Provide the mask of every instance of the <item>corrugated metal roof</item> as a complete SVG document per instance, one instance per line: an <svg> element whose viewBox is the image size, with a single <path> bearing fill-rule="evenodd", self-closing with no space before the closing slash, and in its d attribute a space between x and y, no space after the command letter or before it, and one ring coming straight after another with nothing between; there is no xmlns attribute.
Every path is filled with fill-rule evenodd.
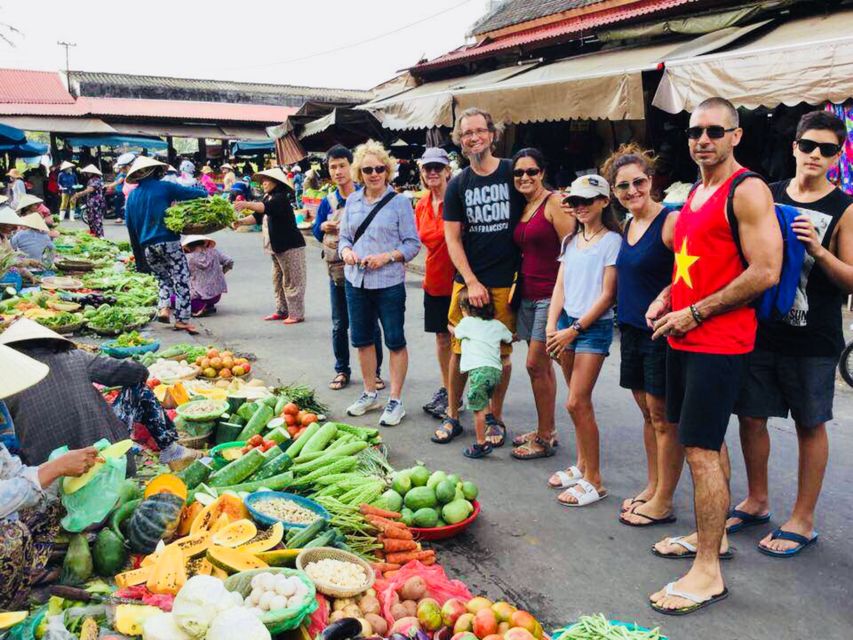
<svg viewBox="0 0 853 640"><path fill-rule="evenodd" d="M673 8L697 0L646 0L630 6L611 9L580 17L571 18L554 23L522 31L500 39L490 40L453 51L416 66L411 69L415 73L426 70L448 66L492 55L504 50L542 42L578 33L589 32L595 28L624 21Z"/></svg>
<svg viewBox="0 0 853 640"><path fill-rule="evenodd" d="M57 73L31 70L10 69L2 68L0 72L0 103L58 104L74 104L74 98L69 94Z"/></svg>
<svg viewBox="0 0 853 640"><path fill-rule="evenodd" d="M156 76L123 74L102 72L70 71L71 86L80 88L80 95L104 97L102 94L93 94L87 85L111 86L132 89L182 90L203 93L214 93L268 95L274 105L284 96L300 97L310 99L359 103L370 99L374 96L370 91L278 84L256 83Z"/></svg>
<svg viewBox="0 0 853 640"><path fill-rule="evenodd" d="M535 3L528 0L506 0L477 21L470 30L473 35L478 35L567 11L600 3L605 0L541 0Z"/></svg>
<svg viewBox="0 0 853 640"><path fill-rule="evenodd" d="M180 101L162 100L138 100L132 99L79 97L77 105L91 115L202 120L274 123L280 123L288 116L296 112L296 108L283 106Z"/></svg>

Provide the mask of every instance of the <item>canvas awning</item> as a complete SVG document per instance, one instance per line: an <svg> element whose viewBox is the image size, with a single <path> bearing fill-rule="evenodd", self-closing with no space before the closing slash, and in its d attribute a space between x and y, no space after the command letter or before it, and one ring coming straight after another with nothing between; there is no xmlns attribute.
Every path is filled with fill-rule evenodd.
<svg viewBox="0 0 853 640"><path fill-rule="evenodd" d="M0 123L0 143L13 144L20 144L25 142L26 140L25 132L9 123L4 119L4 123Z"/></svg>
<svg viewBox="0 0 853 640"><path fill-rule="evenodd" d="M377 99L355 107L372 113L386 129L399 130L432 128L438 126L453 127L453 97L455 92L465 89L488 85L513 77L526 71L537 63L528 63L484 73L426 83L390 97Z"/></svg>
<svg viewBox="0 0 853 640"><path fill-rule="evenodd" d="M488 85L454 92L458 110L476 106L490 112L495 119L505 122L518 123L583 119L639 120L645 118L641 72L655 69L664 56L676 47L673 43L597 52L540 66L509 79Z"/></svg>
<svg viewBox="0 0 853 640"><path fill-rule="evenodd" d="M737 106L752 109L762 106L770 108L783 104L790 106L803 102L816 105L828 101L839 103L853 96L853 10L793 20L732 51L680 60L667 60L665 72L651 104L670 113L693 110L701 101L710 96L724 96Z"/></svg>
<svg viewBox="0 0 853 640"><path fill-rule="evenodd" d="M139 136L135 136L112 134L106 134L102 135L80 136L64 136L66 143L74 147L97 147L101 146L114 147L138 147L155 150L165 150L168 146L165 140L154 138L144 138Z"/></svg>
<svg viewBox="0 0 853 640"><path fill-rule="evenodd" d="M116 132L112 127L100 119L87 117L55 116L20 115L16 116L2 116L3 122L28 131L81 134L100 133L111 133Z"/></svg>
<svg viewBox="0 0 853 640"><path fill-rule="evenodd" d="M254 156L266 153L271 153L275 151L275 142L272 138L264 141L253 141L242 140L232 141L231 146L231 154L234 156Z"/></svg>
<svg viewBox="0 0 853 640"><path fill-rule="evenodd" d="M14 157L31 158L48 154L49 146L46 144L30 141L21 143L13 144L0 144L0 153L8 153Z"/></svg>
<svg viewBox="0 0 853 640"><path fill-rule="evenodd" d="M115 122L111 125L118 133L133 136L175 137L196 139L203 138L220 139L226 137L223 132L218 126L211 124L186 124L167 122L155 123Z"/></svg>

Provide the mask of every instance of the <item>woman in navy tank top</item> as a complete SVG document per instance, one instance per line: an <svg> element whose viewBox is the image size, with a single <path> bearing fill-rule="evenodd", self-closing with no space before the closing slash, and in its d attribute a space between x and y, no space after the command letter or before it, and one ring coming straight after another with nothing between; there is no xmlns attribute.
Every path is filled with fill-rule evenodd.
<svg viewBox="0 0 853 640"><path fill-rule="evenodd" d="M620 386L631 390L644 418L643 440L647 461L647 484L639 493L623 502L620 520L623 524L640 527L668 523L674 520L672 502L683 462L677 438L677 427L665 420L665 379L666 341L651 341L652 332L646 318L652 306L666 305L673 267L672 238L677 212L670 211L652 199L651 191L654 157L635 144L621 146L606 162L602 170L612 186L615 197L631 216L623 231L623 241L617 261L617 311L620 330Z"/></svg>

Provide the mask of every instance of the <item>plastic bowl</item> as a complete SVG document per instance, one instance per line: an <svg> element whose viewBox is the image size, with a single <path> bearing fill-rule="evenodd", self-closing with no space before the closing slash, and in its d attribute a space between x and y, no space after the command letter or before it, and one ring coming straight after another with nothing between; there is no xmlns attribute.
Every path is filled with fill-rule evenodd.
<svg viewBox="0 0 853 640"><path fill-rule="evenodd" d="M222 453L225 449L234 448L242 448L247 443L244 441L233 441L231 442L226 442L215 446L210 450L210 454L213 458L214 466L217 471L230 462L223 457Z"/></svg>
<svg viewBox="0 0 853 640"><path fill-rule="evenodd" d="M116 358L126 358L138 354L143 354L149 352L157 351L161 345L156 341L147 344L136 346L117 346L114 339L101 344L101 351L110 356Z"/></svg>
<svg viewBox="0 0 853 640"><path fill-rule="evenodd" d="M278 498L290 500L302 507L310 510L317 514L319 517L328 521L331 517L328 511L320 505L314 501L295 494L283 492L271 491L258 491L247 496L244 502L254 520L260 524L267 526L271 526L279 522L287 529L302 529L309 525L289 522L273 517L261 513L254 508L254 504L259 500L271 498Z"/></svg>
<svg viewBox="0 0 853 640"><path fill-rule="evenodd" d="M189 422L205 422L217 420L222 414L227 412L228 407L228 403L224 401L218 401L206 399L187 402L181 405L176 408L177 415ZM192 406L203 402L206 403L212 403L216 406L208 412L204 414L193 414L188 411Z"/></svg>
<svg viewBox="0 0 853 640"><path fill-rule="evenodd" d="M481 510L479 502L473 499L472 504L474 509L471 515L464 520L455 524L449 525L443 527L427 528L410 527L411 531L416 538L423 540L439 540L454 537L469 527L479 515Z"/></svg>

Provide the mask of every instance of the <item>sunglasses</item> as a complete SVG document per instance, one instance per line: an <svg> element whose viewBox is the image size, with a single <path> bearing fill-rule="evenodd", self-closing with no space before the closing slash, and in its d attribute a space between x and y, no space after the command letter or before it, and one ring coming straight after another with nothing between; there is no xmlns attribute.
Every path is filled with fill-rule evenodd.
<svg viewBox="0 0 853 640"><path fill-rule="evenodd" d="M820 155L827 158L834 156L841 150L841 145L833 143L819 143L813 140L802 138L795 140L798 148L801 152L809 154L819 147Z"/></svg>
<svg viewBox="0 0 853 640"><path fill-rule="evenodd" d="M686 134L689 140L697 140L702 137L703 133L707 132L708 137L711 139L722 139L726 133L735 131L738 127L726 128L720 125L712 125L707 127L693 126L686 129Z"/></svg>
<svg viewBox="0 0 853 640"><path fill-rule="evenodd" d="M378 176L386 172L387 167L383 165L371 167L370 166L362 167L361 171L365 175L373 175L375 172Z"/></svg>
<svg viewBox="0 0 853 640"><path fill-rule="evenodd" d="M519 178L525 175L529 177L535 177L541 173L541 169L537 168L528 168L526 169L514 169L512 173L514 177Z"/></svg>
<svg viewBox="0 0 853 640"><path fill-rule="evenodd" d="M576 208L580 206L590 206L595 203L597 198L586 198L575 196L570 196L566 198L565 197L564 202L567 202L570 207Z"/></svg>
<svg viewBox="0 0 853 640"><path fill-rule="evenodd" d="M447 166L440 163L429 163L421 166L422 170L426 173L441 173Z"/></svg>
<svg viewBox="0 0 853 640"><path fill-rule="evenodd" d="M625 193L629 191L632 186L638 190L642 189L648 182L649 179L646 177L639 177L630 182L621 182L614 185L614 189L619 192Z"/></svg>

